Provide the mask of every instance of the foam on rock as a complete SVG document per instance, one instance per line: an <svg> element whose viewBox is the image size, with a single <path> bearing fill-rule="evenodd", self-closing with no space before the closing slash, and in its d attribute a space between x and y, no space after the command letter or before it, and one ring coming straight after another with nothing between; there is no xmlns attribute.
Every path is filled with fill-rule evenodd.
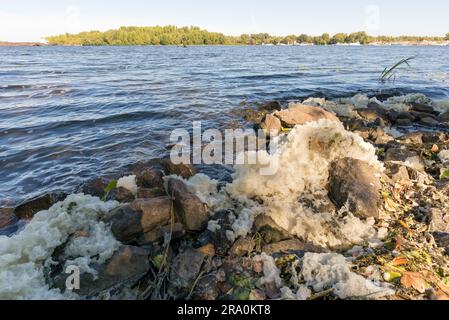
<svg viewBox="0 0 449 320"><path fill-rule="evenodd" d="M56 248L64 244L67 244L62 257L73 260L65 262L79 266L83 271L91 272L90 263L103 263L110 258L119 245L118 241L114 238L110 230L100 220L107 217L109 212L119 205L116 201L104 202L95 197L79 194L71 194L63 201L55 204L50 209L37 213L31 221L22 231L11 237L0 236L0 299L58 299L77 298L74 294L66 293L62 294L59 289L52 289L47 282L45 274L48 267L53 264L52 255ZM78 232L82 232L85 237L72 237Z"/></svg>
<svg viewBox="0 0 449 320"><path fill-rule="evenodd" d="M366 142L358 135L345 130L342 124L327 120L322 120L295 127L281 142L276 152L272 155L264 153L262 161L255 164L236 165L233 183L227 185L226 189L230 196L249 207L241 217L239 214L233 228L239 235L243 235L244 231L249 232L248 213L252 212L253 216L263 211L269 216L281 227L302 239L313 244L331 248L351 244L357 244L373 237L377 234L374 228L348 212L336 213L330 210L318 211L302 203L305 199L311 201L317 206L328 203L326 187L329 176L329 168L332 161L340 158L349 157L365 161L379 170L383 170L382 164L377 160L374 147ZM263 175L260 170L266 167L267 159L271 166L278 169L272 174ZM257 155L259 160L260 151Z"/></svg>

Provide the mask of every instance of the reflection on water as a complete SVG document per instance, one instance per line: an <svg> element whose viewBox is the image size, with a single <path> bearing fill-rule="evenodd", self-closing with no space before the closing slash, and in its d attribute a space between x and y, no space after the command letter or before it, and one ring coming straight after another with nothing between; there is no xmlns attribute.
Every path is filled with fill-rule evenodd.
<svg viewBox="0 0 449 320"><path fill-rule="evenodd" d="M205 128L211 127L224 128L233 120L240 120L238 114L232 111L241 107L241 102L253 103L274 100L288 101L311 96L343 97L353 95L358 92L376 93L380 91L398 94L417 92L423 93L434 99L449 99L448 79L449 51L447 47L191 47L187 49L174 47L47 47L15 48L1 47L0 55L0 206L11 205L22 199L51 190L61 189L70 190L86 178L113 171L135 161L164 156L172 128L191 128L191 121L202 120ZM384 67L408 56L417 56L410 70L404 69L395 84L381 85L376 80Z"/></svg>

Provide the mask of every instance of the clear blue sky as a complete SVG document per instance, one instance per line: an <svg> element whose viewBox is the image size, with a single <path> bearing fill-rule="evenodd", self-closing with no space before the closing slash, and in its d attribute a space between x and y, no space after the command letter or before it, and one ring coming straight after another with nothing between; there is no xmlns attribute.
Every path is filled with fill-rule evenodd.
<svg viewBox="0 0 449 320"><path fill-rule="evenodd" d="M351 32L364 30L374 35L384 34L389 35L443 35L449 32L449 0L339 0L314 0L310 1L290 0L134 0L0 0L0 40L17 41L36 41L44 36L68 32L76 32L88 30L106 30L124 25L145 26L173 24L180 26L195 25L210 30L234 35L245 33L267 32L274 35L281 35L305 33L315 35L324 33Z"/></svg>

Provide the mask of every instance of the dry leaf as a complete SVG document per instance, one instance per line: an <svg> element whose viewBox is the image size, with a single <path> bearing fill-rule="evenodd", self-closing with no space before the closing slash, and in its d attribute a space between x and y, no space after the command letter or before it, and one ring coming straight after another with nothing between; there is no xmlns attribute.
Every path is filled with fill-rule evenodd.
<svg viewBox="0 0 449 320"><path fill-rule="evenodd" d="M197 249L197 251L204 254L204 255L212 257L215 256L215 248L213 244L210 243L202 247Z"/></svg>
<svg viewBox="0 0 449 320"><path fill-rule="evenodd" d="M439 148L435 143L432 147L431 151L434 153L435 153L439 152Z"/></svg>
<svg viewBox="0 0 449 320"><path fill-rule="evenodd" d="M398 257L394 259L391 264L394 266L401 266L405 265L409 263L408 259L405 257Z"/></svg>
<svg viewBox="0 0 449 320"><path fill-rule="evenodd" d="M401 279L401 283L404 287L408 288L412 288L419 292L419 293L423 293L426 291L427 285L426 281L424 279L420 273L414 272L404 272L402 277Z"/></svg>
<svg viewBox="0 0 449 320"><path fill-rule="evenodd" d="M389 198L385 198L385 209L390 212L395 212L396 210L396 206L395 202L391 199Z"/></svg>
<svg viewBox="0 0 449 320"><path fill-rule="evenodd" d="M412 233L412 232L411 228L407 225L407 223L401 220L399 220L400 225L404 228L410 233Z"/></svg>

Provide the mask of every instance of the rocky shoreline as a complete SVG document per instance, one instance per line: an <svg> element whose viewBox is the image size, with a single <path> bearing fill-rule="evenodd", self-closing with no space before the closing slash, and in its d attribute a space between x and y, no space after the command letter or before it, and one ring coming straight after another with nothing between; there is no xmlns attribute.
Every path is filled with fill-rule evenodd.
<svg viewBox="0 0 449 320"><path fill-rule="evenodd" d="M237 167L231 183L215 181L201 174L192 165L175 165L169 160L153 161L133 165L120 174L92 179L81 186L71 195L60 193L47 194L25 202L15 208L0 208L0 235L15 235L0 237L0 273L30 274L22 287L0 276L0 299L52 298L59 299L193 299L201 300L330 299L449 299L449 130L449 112L422 96L409 96L381 101L361 96L339 100L311 99L287 106L274 102L242 112L246 120L279 137L282 146L276 159L284 165L274 177L260 178L247 167ZM69 293L65 286L68 276L63 269L70 263L81 268L81 288Z"/></svg>

